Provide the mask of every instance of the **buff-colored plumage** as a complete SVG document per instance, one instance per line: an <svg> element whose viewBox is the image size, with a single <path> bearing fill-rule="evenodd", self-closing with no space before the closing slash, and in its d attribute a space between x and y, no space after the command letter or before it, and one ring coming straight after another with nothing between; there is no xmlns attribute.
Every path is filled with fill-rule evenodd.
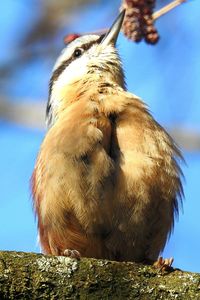
<svg viewBox="0 0 200 300"><path fill-rule="evenodd" d="M91 62L93 67L92 71L73 79L61 88L55 87L59 103L56 107L56 116L54 122L48 131L41 146L32 179L33 185L33 197L37 215L40 240L43 251L54 255L62 255L65 249L77 249L82 256L134 261L155 260L162 250L173 227L174 215L178 208L178 198L182 191L179 167L175 159L181 156L172 139L166 132L153 118L148 111L144 103L137 97L125 91L123 85L123 75L119 59L113 47L111 60L112 64L107 63L106 68L102 68L102 64ZM90 63L86 64L90 71ZM97 49L99 45L93 46Z"/></svg>

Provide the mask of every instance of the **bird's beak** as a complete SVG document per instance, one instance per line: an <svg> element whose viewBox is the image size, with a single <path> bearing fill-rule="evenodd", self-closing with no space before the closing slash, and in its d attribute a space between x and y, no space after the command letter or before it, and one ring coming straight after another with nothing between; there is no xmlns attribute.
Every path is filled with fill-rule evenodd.
<svg viewBox="0 0 200 300"><path fill-rule="evenodd" d="M123 10L119 15L105 36L101 42L102 47L103 46L106 46L110 44L114 44L115 45L121 28L124 18L125 14L125 10Z"/></svg>

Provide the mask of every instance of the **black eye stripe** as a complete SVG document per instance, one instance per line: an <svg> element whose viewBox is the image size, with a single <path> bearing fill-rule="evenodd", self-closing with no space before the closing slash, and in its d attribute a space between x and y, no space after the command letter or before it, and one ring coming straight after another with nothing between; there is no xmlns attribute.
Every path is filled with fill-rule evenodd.
<svg viewBox="0 0 200 300"><path fill-rule="evenodd" d="M49 113L50 113L51 109L50 99L52 90L53 84L59 77L66 68L67 67L68 67L71 62L77 58L72 55L70 58L65 61L63 61L61 65L55 70L54 71L51 77L49 84L49 96L47 104L46 114L47 118ZM82 48L86 51L94 45L100 43L104 36L100 36L96 41L91 41L87 43L80 46Z"/></svg>
<svg viewBox="0 0 200 300"><path fill-rule="evenodd" d="M104 38L106 35L107 34L102 34L99 38L97 42L100 43L101 43L101 42Z"/></svg>
<svg viewBox="0 0 200 300"><path fill-rule="evenodd" d="M63 61L61 65L54 71L50 80L50 84L49 85L50 91L51 91L54 80L55 82L61 74L72 61L76 59L77 58L72 55L70 58L65 61ZM81 45L81 48L85 49L83 50L85 51L87 50L95 44L99 43L98 42L98 40L96 41L92 41L86 44Z"/></svg>

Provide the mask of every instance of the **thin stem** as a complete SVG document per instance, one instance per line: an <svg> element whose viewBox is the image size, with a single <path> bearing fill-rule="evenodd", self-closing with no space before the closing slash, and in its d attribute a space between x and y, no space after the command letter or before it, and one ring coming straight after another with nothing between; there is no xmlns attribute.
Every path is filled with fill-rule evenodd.
<svg viewBox="0 0 200 300"><path fill-rule="evenodd" d="M83 33L86 34L95 34L93 35L97 34L95 35L100 35L104 34L108 32L109 28L101 28L103 29L99 29L91 32Z"/></svg>
<svg viewBox="0 0 200 300"><path fill-rule="evenodd" d="M188 0L175 0L173 1L159 10L154 13L153 15L153 19L155 20L159 18L173 9L178 6L182 4Z"/></svg>
<svg viewBox="0 0 200 300"><path fill-rule="evenodd" d="M169 12L175 8L176 7L186 2L188 0L175 0L171 2L159 10L154 13L153 12L152 18L153 16L153 20L156 20L165 14ZM107 32L109 28L103 28L105 29L100 29L96 31L87 33L83 33L86 34L103 34Z"/></svg>

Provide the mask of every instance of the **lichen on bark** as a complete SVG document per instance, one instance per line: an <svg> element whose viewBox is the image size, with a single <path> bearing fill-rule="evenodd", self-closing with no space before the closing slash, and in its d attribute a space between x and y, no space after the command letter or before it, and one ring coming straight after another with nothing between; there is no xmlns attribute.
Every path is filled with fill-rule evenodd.
<svg viewBox="0 0 200 300"><path fill-rule="evenodd" d="M179 270L175 270L170 273L161 274L157 270L150 266L128 262L116 262L112 261L83 258L79 261L65 257L47 256L40 254L2 251L0 254L0 299L60 299L141 299L188 299L200 299L200 274L185 272Z"/></svg>

